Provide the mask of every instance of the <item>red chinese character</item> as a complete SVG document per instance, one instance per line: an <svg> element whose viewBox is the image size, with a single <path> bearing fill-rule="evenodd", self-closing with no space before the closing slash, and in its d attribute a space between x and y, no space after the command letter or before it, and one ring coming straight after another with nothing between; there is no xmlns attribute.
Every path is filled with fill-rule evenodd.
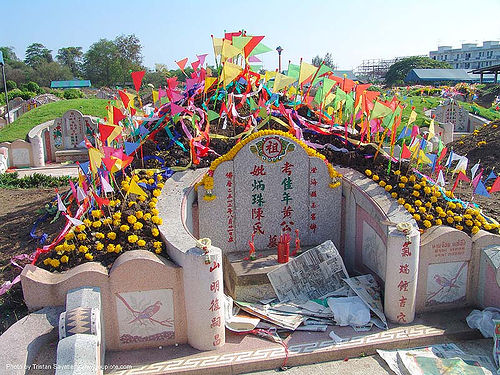
<svg viewBox="0 0 500 375"><path fill-rule="evenodd" d="M400 291L408 291L408 283L409 285L408 281L404 281L402 279L398 285L398 289L399 287Z"/></svg>
<svg viewBox="0 0 500 375"><path fill-rule="evenodd" d="M228 187L232 187L232 180L227 180L226 186Z"/></svg>
<svg viewBox="0 0 500 375"><path fill-rule="evenodd" d="M260 208L252 208L252 220L255 220L260 221L260 219L264 217L262 208L258 207Z"/></svg>
<svg viewBox="0 0 500 375"><path fill-rule="evenodd" d="M277 235L269 235L269 242L267 246L269 248L273 248L277 247Z"/></svg>
<svg viewBox="0 0 500 375"><path fill-rule="evenodd" d="M252 172L249 173L255 176L262 175L266 175L266 172L264 171L264 167L265 166L261 165L260 166L254 165L254 168Z"/></svg>
<svg viewBox="0 0 500 375"><path fill-rule="evenodd" d="M312 169L311 167L311 173L316 173L317 171L317 167L313 167Z"/></svg>
<svg viewBox="0 0 500 375"><path fill-rule="evenodd" d="M399 273L402 274L409 274L410 270L409 269L409 265L407 264L403 264L405 265L400 265Z"/></svg>
<svg viewBox="0 0 500 375"><path fill-rule="evenodd" d="M232 172L228 172L227 174L226 172L226 176L228 179L232 179L233 175L233 173Z"/></svg>
<svg viewBox="0 0 500 375"><path fill-rule="evenodd" d="M287 174L289 176L290 176L292 172L291 169L294 165L290 163L286 162L285 163L281 168L281 172Z"/></svg>
<svg viewBox="0 0 500 375"><path fill-rule="evenodd" d="M210 291L215 292L219 291L219 280L215 280L217 281L212 282L210 286Z"/></svg>
<svg viewBox="0 0 500 375"><path fill-rule="evenodd" d="M221 343L221 339L219 334L215 334L214 337L213 346L217 346Z"/></svg>
<svg viewBox="0 0 500 375"><path fill-rule="evenodd" d="M317 225L315 223L311 223L313 224L310 224L309 228L313 231L314 234L317 228Z"/></svg>
<svg viewBox="0 0 500 375"><path fill-rule="evenodd" d="M311 220L316 220L316 214L315 213L311 213Z"/></svg>
<svg viewBox="0 0 500 375"><path fill-rule="evenodd" d="M279 145L280 147L280 143L278 141L272 140L267 140L266 143L266 151L268 155L276 154L280 152L280 151L278 148Z"/></svg>
<svg viewBox="0 0 500 375"><path fill-rule="evenodd" d="M317 207L315 202L312 202L311 207L312 208L316 208Z"/></svg>
<svg viewBox="0 0 500 375"><path fill-rule="evenodd" d="M317 195L316 191L312 191L310 195L312 197L317 197Z"/></svg>
<svg viewBox="0 0 500 375"><path fill-rule="evenodd" d="M399 298L400 307L405 307L406 301L407 303L407 298L405 296L401 296L400 300Z"/></svg>
<svg viewBox="0 0 500 375"><path fill-rule="evenodd" d="M260 221L259 221L253 224L253 233L257 233L264 234L264 229L263 231L262 225Z"/></svg>
<svg viewBox="0 0 500 375"><path fill-rule="evenodd" d="M220 263L219 263L215 261L214 261L212 266L210 268L210 272L212 272L216 269L220 267Z"/></svg>
<svg viewBox="0 0 500 375"><path fill-rule="evenodd" d="M403 245L401 253L402 258L403 257L407 257L411 256L412 253L410 252L409 247L407 242L406 241Z"/></svg>
<svg viewBox="0 0 500 375"><path fill-rule="evenodd" d="M312 178L310 182L311 185L316 186L317 184L317 180L313 178Z"/></svg>
<svg viewBox="0 0 500 375"><path fill-rule="evenodd" d="M406 319L406 315L402 312L400 312L397 317L398 322L401 323L407 323Z"/></svg>
<svg viewBox="0 0 500 375"><path fill-rule="evenodd" d="M282 231L286 231L291 232L291 227L287 224L289 224L293 226L294 222L291 222L291 221L288 223L285 221L284 221L280 224L282 228Z"/></svg>
<svg viewBox="0 0 500 375"><path fill-rule="evenodd" d="M216 299L211 300L211 305L209 309L211 311L216 311L220 309L219 302L217 298L214 298Z"/></svg>
<svg viewBox="0 0 500 375"><path fill-rule="evenodd" d="M228 243L233 242L234 242L234 238L231 236L233 235L231 235L228 240Z"/></svg>
<svg viewBox="0 0 500 375"><path fill-rule="evenodd" d="M233 213L233 212L232 208L228 207L227 209L227 213L228 215L232 215Z"/></svg>
<svg viewBox="0 0 500 375"><path fill-rule="evenodd" d="M219 317L214 317L213 319L212 317L210 328L219 327L220 327L221 323L221 318Z"/></svg>
<svg viewBox="0 0 500 375"><path fill-rule="evenodd" d="M290 206L284 206L281 212L283 215L283 219L288 218L286 217L291 217L293 211L294 211L292 207Z"/></svg>

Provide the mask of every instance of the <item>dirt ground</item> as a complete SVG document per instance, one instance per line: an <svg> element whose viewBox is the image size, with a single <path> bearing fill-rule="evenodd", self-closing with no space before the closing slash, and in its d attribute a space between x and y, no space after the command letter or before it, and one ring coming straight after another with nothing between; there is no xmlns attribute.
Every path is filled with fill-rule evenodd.
<svg viewBox="0 0 500 375"><path fill-rule="evenodd" d="M40 216L37 212L55 197L54 189L0 189L0 285L6 281L11 281L22 271L10 263L11 257L22 254L31 254L37 247L36 241L31 238L30 232L36 219ZM10 325L27 314L27 309L24 303L20 282L0 298L0 334L4 332ZM40 225L36 233L40 235L45 232L49 235L48 241L55 236L63 224L60 219L50 225L50 219ZM28 261L21 261L17 263L22 266L28 263Z"/></svg>

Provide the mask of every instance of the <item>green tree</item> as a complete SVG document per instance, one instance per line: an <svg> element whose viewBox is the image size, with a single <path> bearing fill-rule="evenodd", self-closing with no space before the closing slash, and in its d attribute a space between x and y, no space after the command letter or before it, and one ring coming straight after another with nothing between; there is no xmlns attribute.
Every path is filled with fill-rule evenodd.
<svg viewBox="0 0 500 375"><path fill-rule="evenodd" d="M408 57L398 61L389 67L388 71L385 76L385 82L387 86L392 86L397 83L402 82L408 73L413 69L443 68L453 68L447 62L434 60L428 57L412 56L413 57Z"/></svg>
<svg viewBox="0 0 500 375"><path fill-rule="evenodd" d="M8 46L2 46L1 48L0 46L0 50L3 54L3 57L5 64L9 64L16 61L19 61L19 59L16 55L14 51L14 47Z"/></svg>
<svg viewBox="0 0 500 375"><path fill-rule="evenodd" d="M118 49L112 41L105 39L100 39L99 41L91 45L88 51L84 54L83 63L83 68L86 78L90 80L95 85L113 86L118 80L121 72L121 66L119 60L119 54Z"/></svg>
<svg viewBox="0 0 500 375"><path fill-rule="evenodd" d="M82 61L83 54L82 47L65 47L59 49L56 58L61 65L66 66L70 69L74 77L81 77Z"/></svg>
<svg viewBox="0 0 500 375"><path fill-rule="evenodd" d="M27 47L25 55L26 55L25 60L24 60L26 64L33 68L35 68L39 65L45 62L49 63L53 61L51 50L47 49L43 44L39 43L33 43Z"/></svg>
<svg viewBox="0 0 500 375"><path fill-rule="evenodd" d="M33 72L30 80L34 82L43 87L49 87L51 82L55 80L70 80L74 77L71 71L67 66L62 66L56 62L52 61L53 62L45 62L40 64Z"/></svg>
<svg viewBox="0 0 500 375"><path fill-rule="evenodd" d="M317 55L312 59L312 65L319 67L320 66L323 61L324 63L324 64L333 69L337 67L336 66L333 60L333 58L332 54L328 52L329 53L326 53L324 57Z"/></svg>
<svg viewBox="0 0 500 375"><path fill-rule="evenodd" d="M133 34L130 35L121 35L115 38L114 43L118 51L121 70L120 73L121 78L119 82L123 85L126 83L131 81L129 70L136 71L142 69L142 58L141 51L142 47L138 38Z"/></svg>

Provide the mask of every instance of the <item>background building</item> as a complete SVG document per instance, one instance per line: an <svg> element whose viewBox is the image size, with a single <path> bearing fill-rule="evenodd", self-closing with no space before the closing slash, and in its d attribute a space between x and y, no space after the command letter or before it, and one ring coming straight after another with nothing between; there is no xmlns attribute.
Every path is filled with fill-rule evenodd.
<svg viewBox="0 0 500 375"><path fill-rule="evenodd" d="M500 41L484 41L482 46L479 46L475 43L467 43L461 45L463 47L454 49L450 46L439 46L437 51L429 51L429 57L435 60L448 62L454 69L471 69L487 67L500 64Z"/></svg>

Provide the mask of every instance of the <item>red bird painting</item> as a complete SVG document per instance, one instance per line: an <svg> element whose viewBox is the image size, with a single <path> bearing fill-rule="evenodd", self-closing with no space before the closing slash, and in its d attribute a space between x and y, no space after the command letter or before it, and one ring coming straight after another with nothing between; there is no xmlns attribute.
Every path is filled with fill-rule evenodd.
<svg viewBox="0 0 500 375"><path fill-rule="evenodd" d="M134 322L139 321L139 323L144 324L141 319L145 319L150 320L160 309L162 304L160 301L156 301L154 304L147 307L142 311L138 313L136 317L131 321L130 320L129 324Z"/></svg>

